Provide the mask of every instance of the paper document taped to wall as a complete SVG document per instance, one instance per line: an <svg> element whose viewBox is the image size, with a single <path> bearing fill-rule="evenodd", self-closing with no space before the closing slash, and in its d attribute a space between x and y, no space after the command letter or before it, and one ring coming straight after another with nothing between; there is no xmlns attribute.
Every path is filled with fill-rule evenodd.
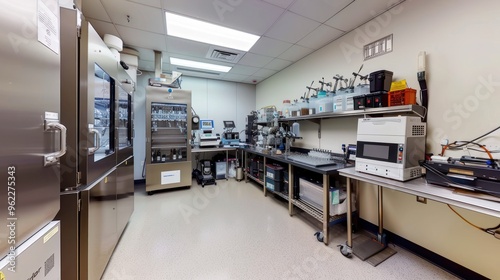
<svg viewBox="0 0 500 280"><path fill-rule="evenodd" d="M180 170L175 170L171 171L167 171L161 172L161 184L163 185L167 184L180 183Z"/></svg>

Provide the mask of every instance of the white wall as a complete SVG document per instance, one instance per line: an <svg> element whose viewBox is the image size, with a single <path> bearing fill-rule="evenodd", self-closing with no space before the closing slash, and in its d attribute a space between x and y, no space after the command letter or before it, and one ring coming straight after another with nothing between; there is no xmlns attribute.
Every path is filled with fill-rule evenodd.
<svg viewBox="0 0 500 280"><path fill-rule="evenodd" d="M421 1L407 1L262 82L257 85L257 108L274 104L281 108L282 99L297 99L305 90L305 86L324 77L327 82L336 74L348 76L364 64L361 74L386 69L394 72L394 79L407 79L410 87L420 89L416 78L417 66L417 56L420 51L426 51L429 97L427 151L436 154L440 153L440 140L444 138L452 140L470 140L500 125L500 111L497 106L500 102L500 18L498 14L500 2L492 0L478 2L461 0ZM384 194L384 227L393 232L489 278L498 278L500 271L497 255L500 250L500 241L468 225L450 211L446 205L430 201L425 205L416 202L414 196L386 190ZM322 120L322 139L317 139L317 125L309 122L303 122L300 127L305 129L305 139L297 144L310 148L317 147L339 151L341 143L354 143L356 139L356 118ZM394 35L394 49L392 53L366 61L362 60L361 46L390 34ZM362 185L361 190L361 217L376 224L376 194L374 186ZM484 228L498 225L499 219L458 208L459 212L472 222ZM497 131L493 136L485 139L484 143L499 146L500 135ZM446 154L460 156L470 151Z"/></svg>
<svg viewBox="0 0 500 280"><path fill-rule="evenodd" d="M183 89L192 91L192 107L201 119L210 119L214 120L214 129L216 133L223 133L223 120L234 120L236 127L233 131L239 132L245 129L246 116L255 108L256 93L255 89L255 85L214 80L208 79L183 76L181 85ZM134 125L135 129L134 148L135 166L134 179L138 180L142 179L143 162L145 157L145 102L146 96L145 89L148 83L148 79L154 77L154 73L148 72L143 72L142 76L138 76L137 87L134 97ZM244 133L240 133L240 139L245 139Z"/></svg>

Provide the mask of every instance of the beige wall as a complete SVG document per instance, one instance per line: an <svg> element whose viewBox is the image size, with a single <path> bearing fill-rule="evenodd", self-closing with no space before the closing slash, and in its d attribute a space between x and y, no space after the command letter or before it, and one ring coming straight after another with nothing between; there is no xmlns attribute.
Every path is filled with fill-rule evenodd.
<svg viewBox="0 0 500 280"><path fill-rule="evenodd" d="M295 99L302 95L312 80L318 81L323 77L330 82L335 74L348 76L364 64L361 74L386 69L394 72L394 79L407 79L410 87L420 89L416 78L417 66L417 56L420 51L427 51L427 76L430 99L429 103L427 150L437 155L440 151L439 141L444 138L452 140L470 140L500 125L500 15L500 2L492 0L486 1L445 0L435 1L427 0L413 1L407 0L400 5L294 64L257 85L257 108L268 105L281 106L283 99ZM385 228L393 232L489 278L498 278L500 271L497 255L500 250L500 241L465 224L443 204L430 201L426 205L415 202L415 197L386 189L384 193ZM356 118L347 118L321 121L322 139L317 138L318 125L308 122L301 122L302 135L306 137L296 144L308 148L319 147L339 152L342 143L356 143ZM392 53L366 61L362 60L360 46L390 34L394 35L394 49ZM361 197L361 217L377 224L376 209L376 194L374 186L362 186ZM458 208L459 212L479 226L488 227L499 225L499 219ZM499 131L482 142L500 150ZM478 156L486 156L469 151L446 154L449 155L471 154Z"/></svg>

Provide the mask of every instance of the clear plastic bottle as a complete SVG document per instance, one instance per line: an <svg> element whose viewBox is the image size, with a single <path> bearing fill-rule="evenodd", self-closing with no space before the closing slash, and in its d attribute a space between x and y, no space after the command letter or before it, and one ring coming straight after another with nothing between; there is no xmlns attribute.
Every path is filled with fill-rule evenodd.
<svg viewBox="0 0 500 280"><path fill-rule="evenodd" d="M300 116L300 108L297 104L297 103L296 99L290 106L290 116Z"/></svg>
<svg viewBox="0 0 500 280"><path fill-rule="evenodd" d="M292 125L292 132L295 136L296 137L300 137L300 124L298 122L294 122Z"/></svg>
<svg viewBox="0 0 500 280"><path fill-rule="evenodd" d="M317 102L317 113L332 112L333 110L333 96L325 96L320 98L319 98Z"/></svg>
<svg viewBox="0 0 500 280"><path fill-rule="evenodd" d="M309 105L308 100L301 100L303 101L298 104L300 108L300 116L309 115Z"/></svg>
<svg viewBox="0 0 500 280"><path fill-rule="evenodd" d="M286 118L287 118L291 116L290 112L291 102L290 100L283 100L282 111L282 116Z"/></svg>
<svg viewBox="0 0 500 280"><path fill-rule="evenodd" d="M317 110L316 105L317 100L317 96L313 95L315 96L310 97L309 100L309 113L310 115L318 113Z"/></svg>

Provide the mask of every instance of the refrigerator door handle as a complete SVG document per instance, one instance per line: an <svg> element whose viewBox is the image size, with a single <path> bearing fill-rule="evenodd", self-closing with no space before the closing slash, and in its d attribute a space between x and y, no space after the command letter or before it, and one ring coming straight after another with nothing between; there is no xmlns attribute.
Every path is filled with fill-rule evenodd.
<svg viewBox="0 0 500 280"><path fill-rule="evenodd" d="M93 154L98 150L100 149L100 141L101 143L100 136L100 132L96 129L90 126L89 127L89 133L94 135L94 142L95 146L93 147L88 148L88 155L92 155Z"/></svg>
<svg viewBox="0 0 500 280"><path fill-rule="evenodd" d="M66 145L67 129L65 126L59 123L55 122L50 122L46 124L46 130L51 130L55 129L61 131L60 138L60 150L55 152L44 155L44 166L52 165L53 164L57 162L57 160L65 154L67 146Z"/></svg>

